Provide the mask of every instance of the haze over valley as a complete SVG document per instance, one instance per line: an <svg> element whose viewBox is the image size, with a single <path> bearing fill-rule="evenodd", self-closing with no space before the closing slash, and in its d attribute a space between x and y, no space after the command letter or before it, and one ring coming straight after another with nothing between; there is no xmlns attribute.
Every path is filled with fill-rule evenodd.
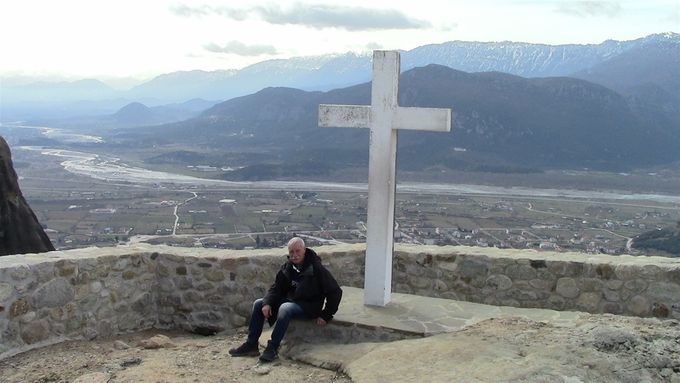
<svg viewBox="0 0 680 383"><path fill-rule="evenodd" d="M230 43L223 46L204 44L204 50L228 55L256 53L265 58L237 68L183 69L163 73L127 86L109 86L110 78L47 81L3 74L0 134L10 143L22 189L57 248L64 248L144 240L196 246L241 247L279 246L294 232L319 242L360 242L364 241L369 133L364 129L318 128L318 104L368 105L371 99L371 49L281 56L278 50ZM451 108L453 117L451 133L403 132L399 134L397 236L403 242L568 250L615 253L676 255L676 245L636 246L635 237L662 232L672 238L680 212L680 36L676 30L587 43L451 40L437 43L413 44L401 51L400 106ZM395 19L384 30L446 31L444 26L408 13L375 13ZM174 19L232 17L214 8L171 8ZM372 31L370 24L340 24L344 32ZM584 10L563 8L563 16ZM323 10L342 13L350 10L330 7ZM326 33L327 26L312 26Z"/></svg>

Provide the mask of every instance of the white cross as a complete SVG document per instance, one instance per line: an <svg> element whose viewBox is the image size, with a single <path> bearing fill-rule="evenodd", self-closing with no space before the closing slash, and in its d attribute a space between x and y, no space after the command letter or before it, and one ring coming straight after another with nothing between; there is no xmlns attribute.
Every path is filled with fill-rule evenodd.
<svg viewBox="0 0 680 383"><path fill-rule="evenodd" d="M347 105L319 105L319 127L341 127L370 128L367 241L365 268L364 301L366 305L385 306L391 298L392 261L393 247L394 209L396 182L395 176L397 137L397 129L437 131L448 132L451 126L451 109L399 107L398 102L398 82L400 71L400 57L398 51L373 51L373 76L371 106Z"/></svg>

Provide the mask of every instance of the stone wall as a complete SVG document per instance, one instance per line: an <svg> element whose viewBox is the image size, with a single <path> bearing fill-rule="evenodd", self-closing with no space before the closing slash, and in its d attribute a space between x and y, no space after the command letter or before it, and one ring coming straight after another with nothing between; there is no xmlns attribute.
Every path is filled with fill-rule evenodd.
<svg viewBox="0 0 680 383"><path fill-rule="evenodd" d="M180 248L140 244L136 246L100 249L94 248L36 254L0 257L0 359L24 350L67 339L106 337L116 334L154 328L180 328L202 333L207 333L245 325L253 300L264 295L281 263L285 261L285 251L281 249L238 251ZM556 309L680 319L680 259L649 257L612 256L463 247L397 246L393 273L393 291L492 304ZM342 285L363 287L364 245L322 246L316 250Z"/></svg>
<svg viewBox="0 0 680 383"><path fill-rule="evenodd" d="M577 253L564 253L455 246L402 246L396 248L393 264L393 291L397 292L497 305L531 308L584 311L592 313L609 313L636 316L680 319L680 258L614 256ZM341 252L339 247L334 254L329 254L332 269L342 284L363 288L363 248Z"/></svg>

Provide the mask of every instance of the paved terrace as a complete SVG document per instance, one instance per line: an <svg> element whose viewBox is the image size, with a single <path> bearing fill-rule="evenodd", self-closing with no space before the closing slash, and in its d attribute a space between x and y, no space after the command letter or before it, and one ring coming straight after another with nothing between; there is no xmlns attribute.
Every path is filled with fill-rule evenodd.
<svg viewBox="0 0 680 383"><path fill-rule="evenodd" d="M483 321L493 319L525 320L546 323L559 327L573 327L584 313L572 311L559 311L543 309L530 309L490 305L397 293L392 294L392 301L385 307L363 305L363 289L343 286L343 299L338 312L329 326L321 328L313 324L299 321L294 321L282 346L282 356L325 368L344 371L356 382L397 381L416 381L413 379L425 379L430 382L444 382L461 381L460 372L453 368L431 370L430 366L451 363L449 352L437 352L451 348L447 337L442 335L453 333ZM410 340L418 341L418 348L430 350L429 362L421 367L413 359L413 349L402 342ZM401 365L402 369L366 368L381 360L374 355L388 349L392 364ZM260 340L263 348L272 330L264 333Z"/></svg>

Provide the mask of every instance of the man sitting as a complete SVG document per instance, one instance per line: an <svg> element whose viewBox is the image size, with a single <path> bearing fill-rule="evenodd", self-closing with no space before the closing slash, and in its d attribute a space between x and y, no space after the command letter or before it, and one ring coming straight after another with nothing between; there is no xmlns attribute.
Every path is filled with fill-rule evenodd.
<svg viewBox="0 0 680 383"><path fill-rule="evenodd" d="M270 362L278 357L278 349L288 327L290 320L295 318L308 319L314 319L318 325L326 325L337 311L342 297L342 291L332 274L322 265L319 257L312 249L306 248L304 241L298 237L294 237L288 243L288 261L282 265L265 297L254 301L249 327L248 338L241 346L229 350L230 356L256 356L260 355L258 343L266 319L274 328L266 347L259 359L263 362Z"/></svg>

